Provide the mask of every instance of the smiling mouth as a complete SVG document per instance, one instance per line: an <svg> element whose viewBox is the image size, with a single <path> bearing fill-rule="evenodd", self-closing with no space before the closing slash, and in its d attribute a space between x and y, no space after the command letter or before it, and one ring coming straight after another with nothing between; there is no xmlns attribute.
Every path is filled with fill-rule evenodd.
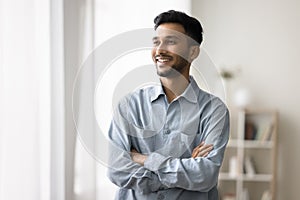
<svg viewBox="0 0 300 200"><path fill-rule="evenodd" d="M155 56L155 58L156 62L165 63L170 62L172 59L173 58L169 56L165 56L157 55L159 56Z"/></svg>

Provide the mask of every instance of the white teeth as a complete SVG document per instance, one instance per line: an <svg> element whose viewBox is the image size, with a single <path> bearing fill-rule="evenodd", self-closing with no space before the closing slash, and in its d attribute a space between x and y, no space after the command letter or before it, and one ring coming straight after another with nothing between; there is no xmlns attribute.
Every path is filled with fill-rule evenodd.
<svg viewBox="0 0 300 200"><path fill-rule="evenodd" d="M164 63L170 61L170 59L168 58L163 57L165 58L157 58L157 61L160 62Z"/></svg>

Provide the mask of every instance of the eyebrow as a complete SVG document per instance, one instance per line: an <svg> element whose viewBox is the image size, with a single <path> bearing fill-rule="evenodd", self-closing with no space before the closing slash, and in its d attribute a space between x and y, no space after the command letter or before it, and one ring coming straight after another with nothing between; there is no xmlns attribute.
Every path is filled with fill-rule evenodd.
<svg viewBox="0 0 300 200"><path fill-rule="evenodd" d="M169 35L164 38L166 39L180 39L178 36L174 35ZM158 36L154 36L156 37L153 37L152 41L153 39L153 41L159 39L159 37Z"/></svg>

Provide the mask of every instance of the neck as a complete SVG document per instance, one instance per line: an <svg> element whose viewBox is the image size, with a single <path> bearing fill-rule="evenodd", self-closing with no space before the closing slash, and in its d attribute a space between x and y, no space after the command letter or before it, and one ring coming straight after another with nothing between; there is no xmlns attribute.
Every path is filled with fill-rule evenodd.
<svg viewBox="0 0 300 200"><path fill-rule="evenodd" d="M189 83L189 74L185 75L181 75L173 77L160 77L161 82L163 86L164 90L168 100L168 102L172 102L175 98L182 94L187 87Z"/></svg>

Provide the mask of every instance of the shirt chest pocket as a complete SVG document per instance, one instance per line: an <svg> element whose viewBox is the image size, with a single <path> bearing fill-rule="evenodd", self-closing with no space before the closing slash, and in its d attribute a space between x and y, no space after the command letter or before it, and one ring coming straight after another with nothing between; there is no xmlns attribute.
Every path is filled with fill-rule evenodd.
<svg viewBox="0 0 300 200"><path fill-rule="evenodd" d="M132 148L136 149L139 153L146 154L150 154L150 153L155 151L156 144L155 143L156 139L155 136L151 136L149 137L142 137L144 138L138 137L133 137L132 140Z"/></svg>
<svg viewBox="0 0 300 200"><path fill-rule="evenodd" d="M204 136L201 130L198 125L199 124L195 124L190 126L185 126L185 130L184 128L181 132L184 137L182 138L186 138L185 141L186 144L190 145L190 151L192 152L193 149L197 146L204 140Z"/></svg>

